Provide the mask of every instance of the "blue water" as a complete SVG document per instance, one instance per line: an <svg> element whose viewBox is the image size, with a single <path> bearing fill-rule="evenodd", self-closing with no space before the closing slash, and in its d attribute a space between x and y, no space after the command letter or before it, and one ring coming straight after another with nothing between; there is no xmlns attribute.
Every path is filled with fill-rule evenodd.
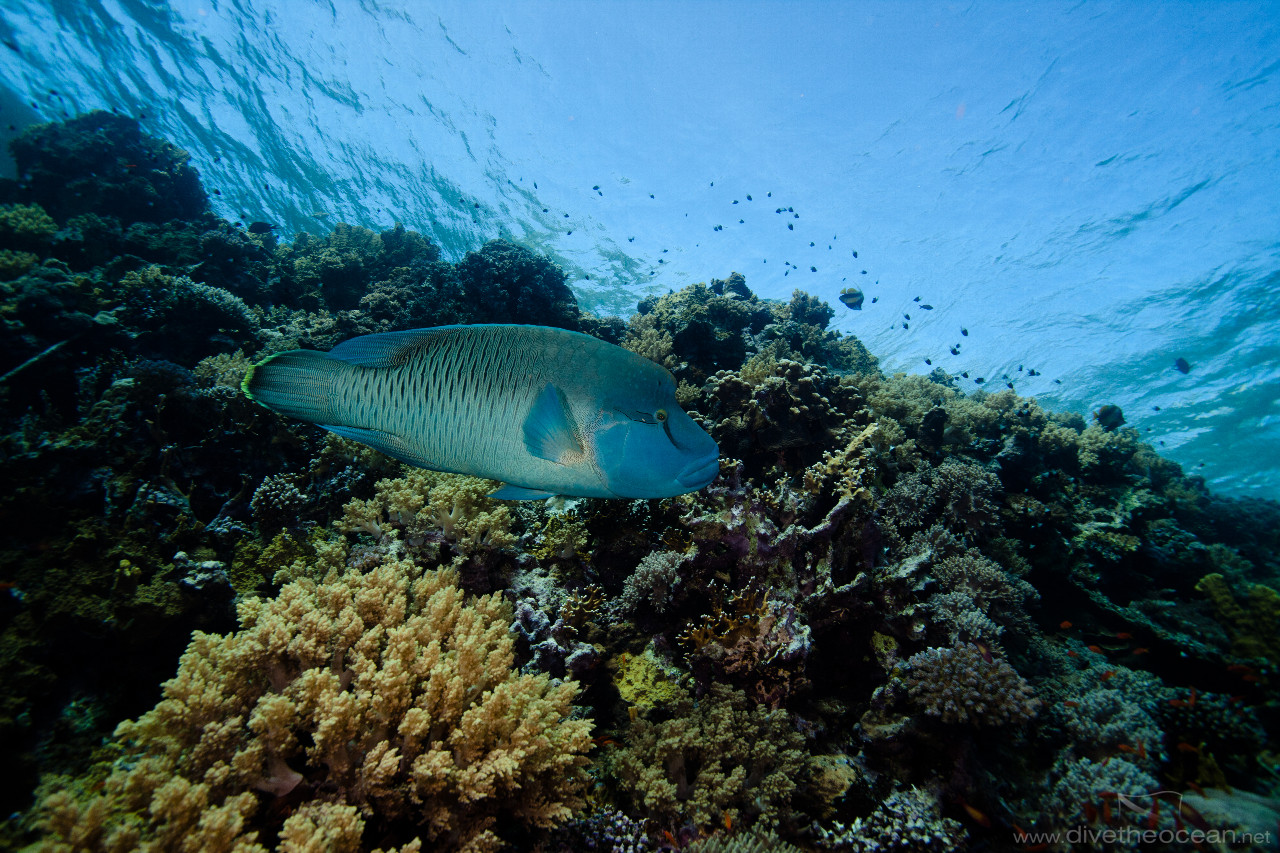
<svg viewBox="0 0 1280 853"><path fill-rule="evenodd" d="M760 296L785 297L800 287L834 302L841 286L858 285L869 296L864 311L837 314L838 328L860 336L889 370L928 372L923 360L1003 388L1003 375L1048 407L1084 412L1114 402L1149 441L1225 494L1280 497L1280 7L1273 3L577 3L435 4L391 2L7 0L0 10L0 127L102 107L145 115L144 127L190 150L221 215L273 221L319 233L338 220L382 227L396 220L432 236L452 259L496 236L507 236L558 258L587 308L625 315L642 295L740 271ZM1185 376L1172 365L1181 356L1193 366Z"/></svg>

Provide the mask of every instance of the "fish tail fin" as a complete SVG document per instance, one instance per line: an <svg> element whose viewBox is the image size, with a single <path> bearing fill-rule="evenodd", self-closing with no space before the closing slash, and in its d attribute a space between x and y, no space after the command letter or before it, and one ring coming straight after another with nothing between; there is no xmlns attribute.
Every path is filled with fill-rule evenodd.
<svg viewBox="0 0 1280 853"><path fill-rule="evenodd" d="M334 422L332 380L349 367L345 363L329 357L327 353L308 350L294 350L275 354L258 364L251 366L240 386L246 397L271 410L283 415L322 424Z"/></svg>

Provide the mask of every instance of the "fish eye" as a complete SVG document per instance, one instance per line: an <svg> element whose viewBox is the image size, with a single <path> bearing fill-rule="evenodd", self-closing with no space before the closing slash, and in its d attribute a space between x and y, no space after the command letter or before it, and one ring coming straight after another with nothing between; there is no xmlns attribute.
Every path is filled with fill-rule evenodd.
<svg viewBox="0 0 1280 853"><path fill-rule="evenodd" d="M668 416L666 410L662 409L658 409L655 414L656 418L659 422L665 422Z"/></svg>

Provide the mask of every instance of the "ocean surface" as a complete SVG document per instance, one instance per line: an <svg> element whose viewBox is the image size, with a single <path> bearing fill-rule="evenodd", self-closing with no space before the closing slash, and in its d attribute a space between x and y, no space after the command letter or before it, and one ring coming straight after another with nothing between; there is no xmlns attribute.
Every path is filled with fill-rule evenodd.
<svg viewBox="0 0 1280 853"><path fill-rule="evenodd" d="M860 337L888 370L968 372L967 388L1012 386L1046 406L1086 413L1110 402L1160 450L1225 494L1280 498L1280 7L1273 3L416 3L289 0L7 0L0 8L0 142L25 125L103 107L143 117L144 128L189 150L221 215L321 234L339 220L378 228L397 221L431 236L452 260L500 235L547 253L564 265L585 309L627 315L642 296L741 271L758 295L785 299L798 287L835 304L842 287L859 286L868 296L862 312L840 309L835 325Z"/></svg>

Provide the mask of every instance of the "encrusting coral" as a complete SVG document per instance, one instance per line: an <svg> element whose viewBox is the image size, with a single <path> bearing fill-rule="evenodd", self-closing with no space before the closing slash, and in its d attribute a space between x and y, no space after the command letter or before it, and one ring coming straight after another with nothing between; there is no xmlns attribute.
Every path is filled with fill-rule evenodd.
<svg viewBox="0 0 1280 853"><path fill-rule="evenodd" d="M240 631L224 636L197 633L156 708L116 729L125 757L108 776L101 794L78 798L63 790L44 799L45 850L264 850L262 843L278 832L284 849L358 850L364 826L376 822L379 837L404 837L406 850L418 850L424 838L437 850L496 851L508 826L550 827L567 820L580 805L591 722L571 718L577 684L514 672L510 606L497 594L467 601L450 570L423 571L408 562L391 561L363 575L353 570L318 583L303 580L286 585L275 600L246 599L239 604Z"/></svg>

